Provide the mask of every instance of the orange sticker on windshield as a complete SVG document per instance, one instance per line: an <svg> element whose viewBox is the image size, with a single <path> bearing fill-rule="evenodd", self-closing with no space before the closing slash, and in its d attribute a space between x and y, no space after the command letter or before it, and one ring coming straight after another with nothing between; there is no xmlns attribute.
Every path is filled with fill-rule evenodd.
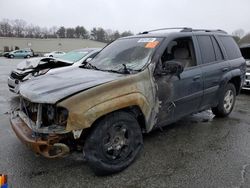
<svg viewBox="0 0 250 188"><path fill-rule="evenodd" d="M145 48L155 48L159 43L159 41L155 41L153 42L148 42L145 46Z"/></svg>

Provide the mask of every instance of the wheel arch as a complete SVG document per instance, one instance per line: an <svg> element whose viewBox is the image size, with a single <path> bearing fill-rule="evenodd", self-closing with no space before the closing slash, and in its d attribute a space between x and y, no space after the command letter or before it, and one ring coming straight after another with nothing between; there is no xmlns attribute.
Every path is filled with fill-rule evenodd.
<svg viewBox="0 0 250 188"><path fill-rule="evenodd" d="M240 92L242 80L242 75L240 70L238 69L236 69L232 71L227 73L223 76L220 88L220 94L228 83L232 83L235 87L236 91L236 95L238 95Z"/></svg>
<svg viewBox="0 0 250 188"><path fill-rule="evenodd" d="M77 111L71 112L69 114L67 128L68 130L83 129L89 128L93 126L96 122L100 120L109 114L119 111L124 111L128 112L134 116L137 120L140 126L143 131L146 130L147 119L148 119L150 113L149 112L149 104L144 96L140 93L130 93L132 94L122 96L115 98L109 100L96 105L91 107L91 108L84 112Z"/></svg>
<svg viewBox="0 0 250 188"><path fill-rule="evenodd" d="M241 77L239 76L235 76L231 78L228 82L228 83L232 83L235 87L236 91L236 95L238 95L240 93L241 85Z"/></svg>

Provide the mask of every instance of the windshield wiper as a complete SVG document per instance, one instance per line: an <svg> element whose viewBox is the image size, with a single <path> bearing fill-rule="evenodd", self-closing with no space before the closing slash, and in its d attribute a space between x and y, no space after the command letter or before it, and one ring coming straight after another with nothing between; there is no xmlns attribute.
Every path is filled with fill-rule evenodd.
<svg viewBox="0 0 250 188"><path fill-rule="evenodd" d="M122 64L123 66L124 75L125 74L130 74L130 69L127 68L126 64Z"/></svg>
<svg viewBox="0 0 250 188"><path fill-rule="evenodd" d="M123 67L119 69L115 70L115 69L106 70L109 72L113 72L123 74L131 74L131 72L136 71L132 69L127 67L126 64L122 64Z"/></svg>
<svg viewBox="0 0 250 188"><path fill-rule="evenodd" d="M95 66L88 62L86 62L86 63L78 67L82 68L91 69L97 70L101 70L99 69Z"/></svg>

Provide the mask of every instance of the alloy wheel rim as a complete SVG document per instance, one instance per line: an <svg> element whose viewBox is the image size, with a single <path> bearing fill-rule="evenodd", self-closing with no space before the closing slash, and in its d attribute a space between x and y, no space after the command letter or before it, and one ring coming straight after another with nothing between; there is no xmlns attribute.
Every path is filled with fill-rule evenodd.
<svg viewBox="0 0 250 188"><path fill-rule="evenodd" d="M224 100L224 108L227 113L229 113L231 110L234 102L234 98L233 91L232 90L228 90L225 95Z"/></svg>
<svg viewBox="0 0 250 188"><path fill-rule="evenodd" d="M112 160L118 161L123 160L130 154L129 139L129 132L125 125L115 125L109 129L103 141L103 147L105 155L107 159Z"/></svg>

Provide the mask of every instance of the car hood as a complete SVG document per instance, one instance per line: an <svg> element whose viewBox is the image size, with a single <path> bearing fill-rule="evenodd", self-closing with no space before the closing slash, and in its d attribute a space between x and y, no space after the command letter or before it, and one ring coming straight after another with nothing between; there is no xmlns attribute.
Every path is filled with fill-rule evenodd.
<svg viewBox="0 0 250 188"><path fill-rule="evenodd" d="M41 76L30 80L21 84L20 87L20 95L32 102L39 103L48 103L53 104L62 99L66 97L79 92L101 84L109 82L120 78L125 75L114 73L106 72L87 69L79 68L74 68L76 69L71 69L63 71L58 73L46 75Z"/></svg>
<svg viewBox="0 0 250 188"><path fill-rule="evenodd" d="M34 58L28 59L19 63L17 66L17 70L21 70L23 71L29 69L35 69L35 68L39 66L37 65L49 63L45 61L47 61L53 59L60 61L61 61L63 60L61 60L56 58L48 57L45 57L41 58ZM66 61L62 61L65 62L63 63L73 64L72 62Z"/></svg>

